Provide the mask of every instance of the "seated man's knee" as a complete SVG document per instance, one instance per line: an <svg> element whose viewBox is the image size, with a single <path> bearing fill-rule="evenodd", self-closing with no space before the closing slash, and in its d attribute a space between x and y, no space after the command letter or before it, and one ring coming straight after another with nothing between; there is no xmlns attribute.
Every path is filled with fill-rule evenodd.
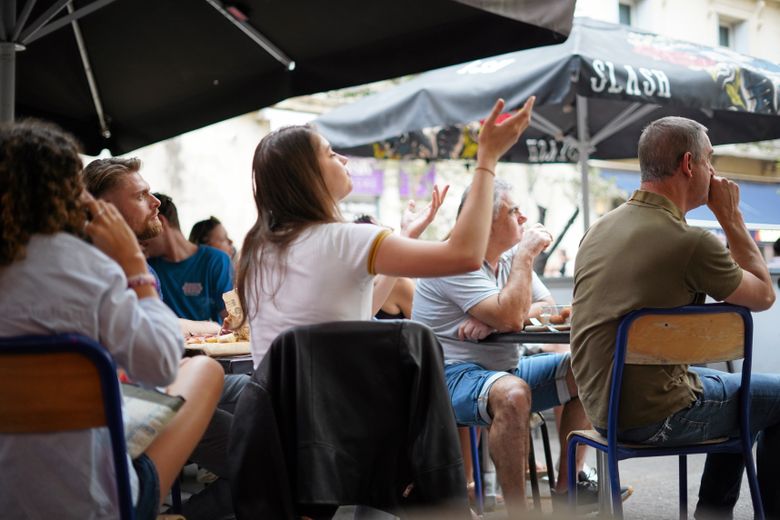
<svg viewBox="0 0 780 520"><path fill-rule="evenodd" d="M527 417L531 409L531 389L525 381L517 377L508 375L501 378L494 383L489 393L488 400L488 406L492 416L499 414L511 414L520 417Z"/></svg>

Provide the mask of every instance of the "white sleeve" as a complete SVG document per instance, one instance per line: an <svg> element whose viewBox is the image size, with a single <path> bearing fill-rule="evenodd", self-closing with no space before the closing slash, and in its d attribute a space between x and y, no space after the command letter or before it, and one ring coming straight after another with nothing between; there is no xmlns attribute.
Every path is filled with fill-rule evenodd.
<svg viewBox="0 0 780 520"><path fill-rule="evenodd" d="M540 279L537 275L536 272L532 272L532 301L535 302L539 301L551 296L551 292L549 290Z"/></svg>
<svg viewBox="0 0 780 520"><path fill-rule="evenodd" d="M354 274L357 280L368 278L374 275L373 266L375 255L382 241L391 232L386 228L370 224L339 223L330 225L329 231L339 258L343 261Z"/></svg>
<svg viewBox="0 0 780 520"><path fill-rule="evenodd" d="M139 300L134 290L128 290L125 277L118 268L105 274L108 285L98 304L98 316L99 340L111 353L118 365L125 369L133 380L150 385L165 386L171 383L176 375L183 350L183 339L178 319L168 307L158 298L144 298Z"/></svg>

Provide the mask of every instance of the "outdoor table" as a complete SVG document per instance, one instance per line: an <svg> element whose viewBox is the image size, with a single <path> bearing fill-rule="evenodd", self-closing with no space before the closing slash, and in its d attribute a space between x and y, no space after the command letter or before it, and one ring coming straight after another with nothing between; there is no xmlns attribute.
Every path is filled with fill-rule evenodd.
<svg viewBox="0 0 780 520"><path fill-rule="evenodd" d="M566 331L552 332L553 331L539 332L532 332L520 331L522 332L500 333L494 333L481 340L483 342L495 343L524 344L542 343L553 344L566 344L570 343L570 332Z"/></svg>
<svg viewBox="0 0 780 520"><path fill-rule="evenodd" d="M240 355L236 356L213 357L215 358L212 358L219 362L226 374L244 374L251 375L253 372L253 363L251 355Z"/></svg>
<svg viewBox="0 0 780 520"><path fill-rule="evenodd" d="M220 363L226 375L227 374L244 374L251 375L253 372L253 363L251 354L240 354L236 355L225 355L221 356L217 355L211 355L210 357ZM202 351L194 349L185 349L185 357L191 357L201 355L209 355Z"/></svg>

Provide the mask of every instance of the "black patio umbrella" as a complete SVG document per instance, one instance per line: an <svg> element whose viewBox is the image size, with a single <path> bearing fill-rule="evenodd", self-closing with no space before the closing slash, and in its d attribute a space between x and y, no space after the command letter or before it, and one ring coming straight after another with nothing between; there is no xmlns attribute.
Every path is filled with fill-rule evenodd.
<svg viewBox="0 0 780 520"><path fill-rule="evenodd" d="M589 224L587 158L609 159L635 157L638 137L647 122L670 114L696 119L708 127L711 141L715 144L761 141L780 137L780 65L743 55L724 48L713 48L590 19L576 19L569 39L562 44L522 51L432 71L389 90L339 108L317 119L315 124L336 149L352 155L381 157L474 158L476 150L477 119L486 115L496 98L503 97L510 108L520 106L531 95L537 96L531 127L503 160L531 163L580 162L583 190L582 204L586 230Z"/></svg>
<svg viewBox="0 0 780 520"><path fill-rule="evenodd" d="M231 2L211 0L1 0L0 5L0 121L18 116L35 116L53 120L79 137L88 153L95 154L107 146L115 155L292 97L394 77L503 52L563 41L570 31L574 0L396 0L388 3L375 0L246 0Z"/></svg>

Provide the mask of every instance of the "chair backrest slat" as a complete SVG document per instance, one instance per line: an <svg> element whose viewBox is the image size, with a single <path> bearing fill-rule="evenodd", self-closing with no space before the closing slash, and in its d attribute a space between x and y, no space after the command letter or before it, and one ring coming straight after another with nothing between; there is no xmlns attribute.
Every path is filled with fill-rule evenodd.
<svg viewBox="0 0 780 520"><path fill-rule="evenodd" d="M744 356L744 339L745 329L742 317L737 312L724 312L722 313L648 315L640 316L634 320L628 332L627 343L626 364L652 365L709 363L739 359Z"/></svg>
<svg viewBox="0 0 780 520"><path fill-rule="evenodd" d="M135 516L133 505L121 405L121 391L116 372L116 366L108 351L93 339L76 334L61 334L48 336L21 336L0 338L0 434L32 434L76 430L86 430L107 425L116 481L119 513L122 520L132 520Z"/></svg>
<svg viewBox="0 0 780 520"><path fill-rule="evenodd" d="M93 362L78 353L54 353L43 356L38 354L12 354L3 356L0 366L0 433L42 433L95 428L106 424L101 387L98 372Z"/></svg>

